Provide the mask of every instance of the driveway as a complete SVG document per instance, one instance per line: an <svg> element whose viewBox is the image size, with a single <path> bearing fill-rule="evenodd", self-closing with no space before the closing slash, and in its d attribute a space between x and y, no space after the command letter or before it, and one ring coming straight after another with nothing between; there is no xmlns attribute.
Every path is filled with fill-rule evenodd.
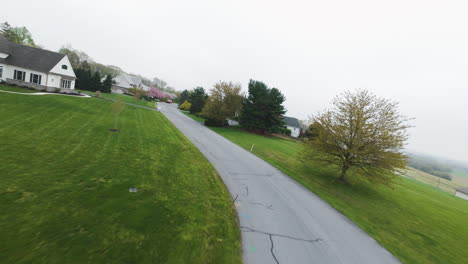
<svg viewBox="0 0 468 264"><path fill-rule="evenodd" d="M252 264L275 263L290 263L294 264L311 263L346 263L367 264L400 263L394 256L381 246L372 238L344 216L314 194L266 162L179 112L175 105L159 103L160 110L203 154L214 166L228 188L238 212L242 234L243 254L244 263Z"/></svg>

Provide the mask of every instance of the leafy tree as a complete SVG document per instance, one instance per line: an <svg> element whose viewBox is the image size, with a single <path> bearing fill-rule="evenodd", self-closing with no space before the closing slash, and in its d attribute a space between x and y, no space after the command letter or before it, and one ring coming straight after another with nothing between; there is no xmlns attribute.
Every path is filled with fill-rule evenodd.
<svg viewBox="0 0 468 264"><path fill-rule="evenodd" d="M8 40L15 43L34 47L38 47L35 43L33 39L31 34L26 27L13 27L7 22L5 22L0 25L0 33Z"/></svg>
<svg viewBox="0 0 468 264"><path fill-rule="evenodd" d="M204 106L207 98L208 96L205 92L204 88L200 87L196 87L190 94L189 98L189 102L191 103L190 113L200 113Z"/></svg>
<svg viewBox="0 0 468 264"><path fill-rule="evenodd" d="M91 91L102 91L103 89L101 79L100 73L96 71L92 77L91 82Z"/></svg>
<svg viewBox="0 0 468 264"><path fill-rule="evenodd" d="M164 98L164 93L160 90L157 88L150 88L148 92L148 96L151 97L160 99Z"/></svg>
<svg viewBox="0 0 468 264"><path fill-rule="evenodd" d="M314 122L310 124L305 133L304 136L311 139L318 137L319 134L320 124L316 122Z"/></svg>
<svg viewBox="0 0 468 264"><path fill-rule="evenodd" d="M178 100L179 106L186 101L189 100L189 92L186 90L185 90L181 92L178 98Z"/></svg>
<svg viewBox="0 0 468 264"><path fill-rule="evenodd" d="M281 131L284 124L282 117L286 111L284 108L283 103L285 99L284 95L276 88L269 88L262 82L250 80L249 85L249 95L243 100L240 118L240 125L247 129L264 134L267 132L272 133Z"/></svg>
<svg viewBox="0 0 468 264"><path fill-rule="evenodd" d="M241 93L241 88L240 84L234 84L230 82L219 82L214 85L214 87L210 90L210 94L202 111L202 115L207 118L206 125L219 126L224 126L226 119L234 117L239 111L241 107L243 96Z"/></svg>
<svg viewBox="0 0 468 264"><path fill-rule="evenodd" d="M109 74L108 74L102 84L102 92L107 93L111 93L112 83L113 85L113 79L111 75Z"/></svg>
<svg viewBox="0 0 468 264"><path fill-rule="evenodd" d="M341 170L339 180L347 183L347 173L350 169L358 171L360 175L364 176L370 181L389 185L395 176L392 172L406 167L407 157L402 151L407 139L406 129L410 127L407 123L410 119L403 116L397 110L397 103L386 99L378 98L366 90L358 90L354 92L346 92L336 97L333 101L333 108L317 115L312 119L318 132L318 136L310 138L305 141L304 157L322 163L338 166Z"/></svg>

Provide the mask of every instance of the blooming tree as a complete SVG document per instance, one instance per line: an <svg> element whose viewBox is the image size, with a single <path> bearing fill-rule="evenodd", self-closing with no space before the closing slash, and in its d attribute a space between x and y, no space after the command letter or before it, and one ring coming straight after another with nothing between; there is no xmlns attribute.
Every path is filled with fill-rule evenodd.
<svg viewBox="0 0 468 264"><path fill-rule="evenodd" d="M148 92L148 96L150 97L154 97L159 99L164 98L165 98L165 93L160 90L156 88L150 88Z"/></svg>

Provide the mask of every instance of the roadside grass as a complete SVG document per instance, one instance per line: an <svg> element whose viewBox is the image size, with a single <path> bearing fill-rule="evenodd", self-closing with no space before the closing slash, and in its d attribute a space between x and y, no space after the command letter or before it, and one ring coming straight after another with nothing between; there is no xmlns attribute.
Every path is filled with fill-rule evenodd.
<svg viewBox="0 0 468 264"><path fill-rule="evenodd" d="M367 232L404 263L412 264L417 263L465 263L468 255L468 202L432 187L416 181L402 177L398 178L394 189L382 186L373 185L361 180L356 181L350 186L343 185L334 180L338 175L338 170L331 168L324 168L311 162L304 163L298 160L298 155L301 149L300 143L275 137L265 137L249 133L237 128L210 128L216 132L247 150L254 144L253 153L270 163L318 195Z"/></svg>
<svg viewBox="0 0 468 264"><path fill-rule="evenodd" d="M0 97L0 172L0 263L241 263L240 233L234 208L226 188L212 166L192 144L159 112L127 106L121 114L118 124L119 133L107 131L113 127L114 119L111 109L112 102L94 98L80 98L60 96L32 96L2 93ZM137 192L129 193L129 187L139 188Z"/></svg>
<svg viewBox="0 0 468 264"><path fill-rule="evenodd" d="M36 93L40 91L38 91L26 88L16 86L12 86L7 84L0 84L0 90L15 92L24 93Z"/></svg>
<svg viewBox="0 0 468 264"><path fill-rule="evenodd" d="M188 111L180 110L181 112L194 120L198 122L200 122L204 123L205 119L201 117L195 116L197 115L192 114Z"/></svg>
<svg viewBox="0 0 468 264"><path fill-rule="evenodd" d="M131 96L127 95L111 93L101 93L101 97L109 99L117 100L121 100L126 103L129 103L138 105L152 108L156 108L156 102L151 102L144 100L141 99L137 100ZM91 91L79 90L82 93L94 96L97 93Z"/></svg>

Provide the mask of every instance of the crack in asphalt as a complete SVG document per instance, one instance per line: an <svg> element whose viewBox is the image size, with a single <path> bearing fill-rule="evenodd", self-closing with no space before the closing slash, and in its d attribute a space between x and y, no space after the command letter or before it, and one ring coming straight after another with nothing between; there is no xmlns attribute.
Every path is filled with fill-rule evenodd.
<svg viewBox="0 0 468 264"><path fill-rule="evenodd" d="M270 250L273 257L276 263L279 264L279 262L275 255L273 249L274 251L274 244L271 233L269 236L271 244L271 248Z"/></svg>
<svg viewBox="0 0 468 264"><path fill-rule="evenodd" d="M233 198L233 203L235 203L238 197L238 195L237 193L234 199Z"/></svg>
<svg viewBox="0 0 468 264"><path fill-rule="evenodd" d="M246 196L250 195L249 194L249 190L247 185L244 185L246 189Z"/></svg>
<svg viewBox="0 0 468 264"><path fill-rule="evenodd" d="M241 226L241 229L245 229L242 231L246 232L250 232L263 234L271 236L275 236L289 239L298 241L309 242L311 243L323 241L324 240L320 238L314 239L308 239L296 238L291 236L278 234L270 233L263 231L253 229L249 227L243 226Z"/></svg>

